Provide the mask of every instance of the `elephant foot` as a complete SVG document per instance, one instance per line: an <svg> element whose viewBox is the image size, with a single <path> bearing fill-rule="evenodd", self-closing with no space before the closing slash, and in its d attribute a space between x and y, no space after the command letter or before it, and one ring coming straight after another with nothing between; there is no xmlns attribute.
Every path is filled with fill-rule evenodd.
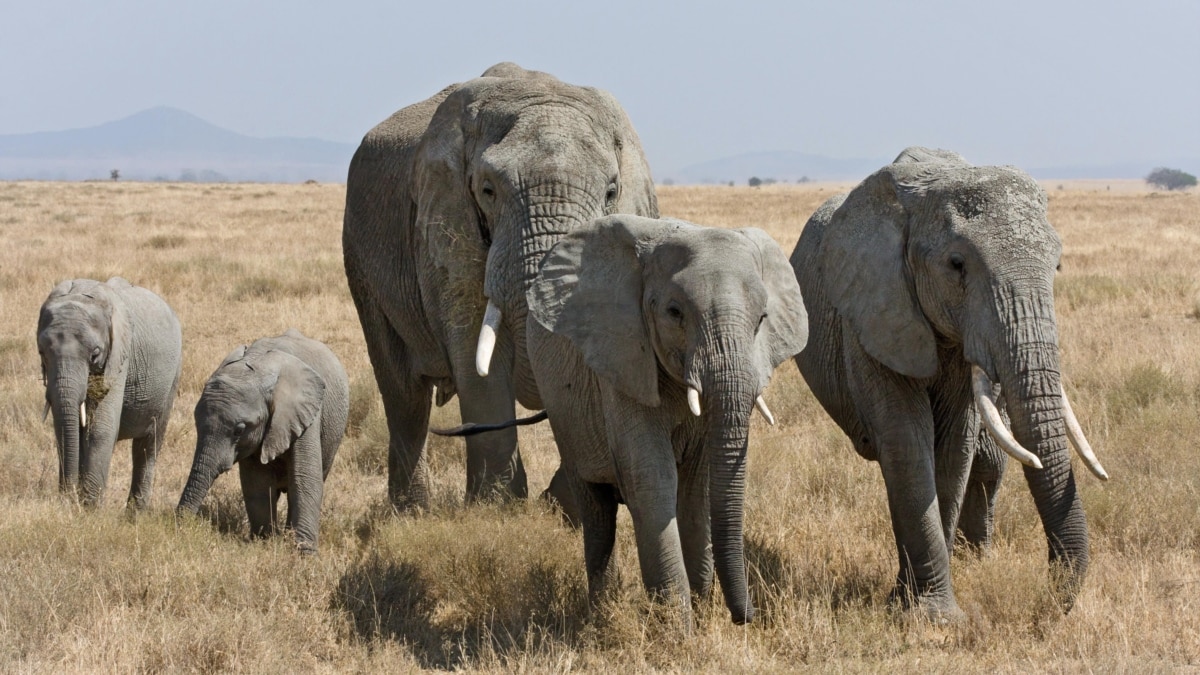
<svg viewBox="0 0 1200 675"><path fill-rule="evenodd" d="M935 625L946 625L959 624L966 621L967 616L959 606L952 592L941 595L930 594L914 595L911 588L898 584L889 594L888 605L902 621L915 621L929 623Z"/></svg>

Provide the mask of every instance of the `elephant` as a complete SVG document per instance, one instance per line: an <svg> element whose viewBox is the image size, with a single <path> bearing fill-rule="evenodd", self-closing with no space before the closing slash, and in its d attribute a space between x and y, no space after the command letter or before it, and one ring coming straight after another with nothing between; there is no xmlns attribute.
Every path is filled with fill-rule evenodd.
<svg viewBox="0 0 1200 675"><path fill-rule="evenodd" d="M574 495L582 525L589 596L594 602L605 596L616 575L613 553L618 502L627 504L632 517L643 583L649 592L690 614L691 592L704 596L711 589L714 566L734 623L750 622L755 613L748 600L743 545L743 510L750 415L755 406L773 423L762 395L777 365L799 353L807 341L807 318L798 284L779 245L761 230L707 228L676 220L617 215L605 217L565 235L546 257L528 295L529 355L560 453L563 474Z"/></svg>
<svg viewBox="0 0 1200 675"><path fill-rule="evenodd" d="M394 509L428 509L430 489L425 444L433 393L439 407L458 394L462 418L473 423L501 422L514 417L514 399L531 408L542 408L526 353L526 294L543 256L560 237L602 215L618 213L658 216L654 184L636 132L614 96L601 90L567 84L547 74L501 62L469 82L450 85L430 98L400 110L366 134L349 167L343 230L344 266L389 424L388 495ZM466 499L526 497L527 480L513 428L468 438L466 454Z"/></svg>
<svg viewBox="0 0 1200 675"><path fill-rule="evenodd" d="M40 310L37 337L46 401L43 418L52 410L58 455L60 491L78 497L85 506L98 505L106 485L114 446L118 440L132 439L132 480L126 506L140 511L148 507L151 497L156 460L164 439L181 373L182 340L180 322L163 298L118 276L103 282L87 279L61 281L50 293Z"/></svg>
<svg viewBox="0 0 1200 675"><path fill-rule="evenodd" d="M1068 612L1086 575L1089 560L1087 523L1067 451L1068 438L1097 477L1108 479L1083 435L1063 390L1052 284L1061 256L1061 241L1047 218L1047 196L1029 176L1012 167L973 166L954 152L911 147L847 193L830 198L808 221L790 258L813 326L809 344L794 360L813 393L863 458L880 463L900 565L890 604L905 612L945 622L963 618L951 585L949 556L960 528L967 543L986 549L990 539L994 500L1008 452L1025 465L1024 472L1047 538L1056 598ZM1003 406L1013 429L1005 427Z"/></svg>
<svg viewBox="0 0 1200 675"><path fill-rule="evenodd" d="M198 438L191 470L176 511L195 514L217 476L238 464L242 490L252 538L262 538L278 532L277 503L281 493L287 493L287 528L293 532L300 552L315 553L318 545L319 519L323 488L346 428L349 406L349 381L341 362L326 345L291 328L279 336L260 338L248 346L240 346L227 356L206 383L194 412Z"/></svg>

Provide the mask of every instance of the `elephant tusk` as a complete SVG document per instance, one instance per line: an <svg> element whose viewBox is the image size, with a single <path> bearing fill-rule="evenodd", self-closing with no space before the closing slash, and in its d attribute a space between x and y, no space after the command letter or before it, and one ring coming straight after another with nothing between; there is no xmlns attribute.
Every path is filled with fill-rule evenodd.
<svg viewBox="0 0 1200 675"><path fill-rule="evenodd" d="M49 414L50 410L50 402L46 399L44 406L42 417L42 421L45 422Z"/></svg>
<svg viewBox="0 0 1200 675"><path fill-rule="evenodd" d="M476 361L477 372L482 377L487 377L496 341L496 332L502 316L500 309L489 299L485 312L477 344Z"/></svg>
<svg viewBox="0 0 1200 675"><path fill-rule="evenodd" d="M774 426L775 424L775 420L765 401L761 395L756 398L755 403L756 409L760 412L769 425Z"/></svg>
<svg viewBox="0 0 1200 675"><path fill-rule="evenodd" d="M689 408L693 415L698 417L702 415L699 398L700 394L698 390L691 386L689 386L687 390L687 400Z"/></svg>
<svg viewBox="0 0 1200 675"><path fill-rule="evenodd" d="M1044 467L1036 455L1021 446L1012 435L1005 425L992 397L992 383L985 372L976 365L972 365L972 384L975 401L985 427L1005 452L1023 464L1039 469Z"/></svg>
<svg viewBox="0 0 1200 675"><path fill-rule="evenodd" d="M86 402L80 403L80 427L87 428Z"/></svg>
<svg viewBox="0 0 1200 675"><path fill-rule="evenodd" d="M1069 440L1091 473L1103 481L1107 481L1109 476L1098 460L1085 436L1069 402L1064 388L1062 394L1063 414Z"/></svg>

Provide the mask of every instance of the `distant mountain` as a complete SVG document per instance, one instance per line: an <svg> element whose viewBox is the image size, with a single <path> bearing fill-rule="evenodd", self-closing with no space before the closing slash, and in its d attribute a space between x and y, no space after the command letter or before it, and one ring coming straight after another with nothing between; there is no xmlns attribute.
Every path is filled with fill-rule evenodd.
<svg viewBox="0 0 1200 675"><path fill-rule="evenodd" d="M122 178L144 180L207 180L297 182L310 179L326 182L343 182L355 145L308 138L255 138L220 128L182 110L166 107L151 108L123 119L83 129L0 136L0 179L33 179L74 180L108 178L110 170L118 169Z"/></svg>
<svg viewBox="0 0 1200 675"><path fill-rule="evenodd" d="M744 186L751 177L791 182L806 178L817 181L840 181L861 179L891 160L891 158L859 159L837 159L824 156L788 151L750 153L712 160L688 166L660 177L661 182L669 180L682 184L733 183Z"/></svg>
<svg viewBox="0 0 1200 675"><path fill-rule="evenodd" d="M817 181L839 181L860 180L891 161L894 157L867 159L838 159L798 152L779 151L750 153L702 162L656 177L661 182L672 182L680 184L722 184L732 182L744 186L751 177L791 182L806 178ZM1155 163L1127 162L1102 165L1076 165L1025 169L1032 177L1040 179L1142 179L1156 166L1182 169L1194 174L1200 171L1200 158L1177 158Z"/></svg>

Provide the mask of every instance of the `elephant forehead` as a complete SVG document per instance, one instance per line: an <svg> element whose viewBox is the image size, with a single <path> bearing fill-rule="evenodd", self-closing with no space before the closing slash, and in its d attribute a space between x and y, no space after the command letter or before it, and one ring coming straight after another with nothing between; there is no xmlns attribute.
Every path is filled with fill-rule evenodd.
<svg viewBox="0 0 1200 675"><path fill-rule="evenodd" d="M64 301L46 307L43 332L54 332L61 335L79 335L86 329L95 329L104 324L105 320L102 311L93 304L82 303L75 300Z"/></svg>

